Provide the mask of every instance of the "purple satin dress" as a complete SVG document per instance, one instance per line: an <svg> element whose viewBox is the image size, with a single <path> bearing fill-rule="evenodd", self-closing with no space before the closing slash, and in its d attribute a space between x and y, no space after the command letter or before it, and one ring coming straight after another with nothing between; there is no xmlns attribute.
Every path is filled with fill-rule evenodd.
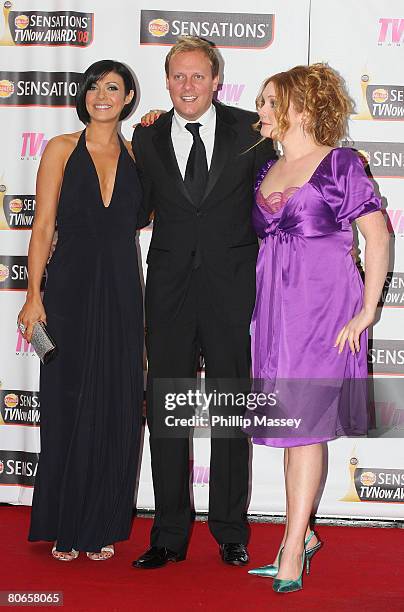
<svg viewBox="0 0 404 612"><path fill-rule="evenodd" d="M280 393L277 410L268 406L260 412L269 416L301 419L300 428L296 429L296 420L292 427L264 426L245 428L255 443L278 447L306 445L333 439L340 435L362 435L366 433L368 422L366 395L367 365L367 333L361 335L360 351L352 355L347 342L341 355L334 344L339 331L361 309L363 301L363 284L351 254L353 239L351 222L358 217L380 210L381 204L356 152L348 148L337 148L330 151L320 163L309 180L302 186L291 191L285 201L280 198L268 206L258 189L275 160L269 160L259 173L255 188L256 202L253 211L253 226L262 240L257 264L256 281L257 287L256 302L251 325L253 368L256 390Z"/></svg>

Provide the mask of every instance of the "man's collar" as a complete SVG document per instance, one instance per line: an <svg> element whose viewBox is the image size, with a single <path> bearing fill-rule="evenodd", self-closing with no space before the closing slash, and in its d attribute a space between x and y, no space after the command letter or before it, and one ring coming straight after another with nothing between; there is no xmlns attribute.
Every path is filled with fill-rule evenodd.
<svg viewBox="0 0 404 612"><path fill-rule="evenodd" d="M214 118L216 113L216 109L212 104L206 112L200 117L194 121L190 121L181 117L175 109L173 115L174 120L181 129L184 129L186 124L195 122L199 123L203 126L208 125Z"/></svg>

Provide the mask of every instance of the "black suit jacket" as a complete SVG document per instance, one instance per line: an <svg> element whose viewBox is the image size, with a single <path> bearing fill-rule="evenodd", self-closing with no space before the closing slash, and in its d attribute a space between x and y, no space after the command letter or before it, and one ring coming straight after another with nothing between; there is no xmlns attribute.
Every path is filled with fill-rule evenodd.
<svg viewBox="0 0 404 612"><path fill-rule="evenodd" d="M257 114L215 102L216 114L216 128L214 146L206 191L199 208L195 206L186 190L176 159L171 138L173 110L163 115L149 128L139 126L135 129L132 144L144 190L144 206L148 214L154 213L152 238L147 260L148 266L146 289L146 323L148 328L168 323L176 317L184 299L196 256L201 259L201 270L215 310L229 324L249 324L255 297L255 266L258 247L256 235L251 224L251 209L253 202L253 186L257 172L267 159L276 157L272 142L267 140L249 150L261 137L250 127L258 120Z"/></svg>

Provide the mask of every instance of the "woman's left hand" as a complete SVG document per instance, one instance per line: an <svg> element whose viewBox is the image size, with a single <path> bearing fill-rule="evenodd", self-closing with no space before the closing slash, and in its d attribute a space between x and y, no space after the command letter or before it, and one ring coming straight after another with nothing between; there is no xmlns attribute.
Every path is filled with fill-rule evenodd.
<svg viewBox="0 0 404 612"><path fill-rule="evenodd" d="M359 313L348 322L340 331L335 342L334 347L337 347L340 354L343 350L347 340L352 354L360 351L360 336L363 331L371 325L374 319L374 313L371 313L362 309Z"/></svg>

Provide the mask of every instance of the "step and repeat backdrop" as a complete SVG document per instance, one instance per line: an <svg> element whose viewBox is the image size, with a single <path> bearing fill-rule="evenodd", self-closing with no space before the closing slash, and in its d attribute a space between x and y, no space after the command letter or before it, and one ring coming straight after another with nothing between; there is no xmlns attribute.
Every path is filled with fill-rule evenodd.
<svg viewBox="0 0 404 612"><path fill-rule="evenodd" d="M375 426L370 439L342 439L329 443L324 488L318 510L319 516L404 518L404 456L402 438L404 431L403 383L404 379L404 130L404 7L401 0L392 0L385 6L374 0L252 0L247 6L242 0L209 0L191 7L187 0L174 0L167 11L165 1L145 3L117 0L112 3L93 0L0 0L0 311L0 502L30 505L40 449L39 360L16 329L16 316L24 301L27 284L27 251L35 209L35 178L42 152L51 136L83 128L75 113L74 100L83 71L95 60L111 58L125 62L134 72L138 86L136 111L122 126L122 134L130 140L133 126L149 108L170 109L170 99L165 88L164 57L179 35L199 35L217 44L222 59L221 82L216 96L224 103L252 110L261 83L270 74L307 62L326 61L342 74L357 108L350 122L350 140L342 144L357 148L383 200L385 216L391 238L391 262L369 348L369 371L375 386L371 406ZM284 511L282 450L263 447L253 448L251 513L280 513ZM196 510L207 510L209 483L209 438L196 436L193 446L193 482ZM146 430L137 504L139 508L153 508L154 501ZM143 272L146 277L146 257L152 230L151 225L140 233Z"/></svg>

